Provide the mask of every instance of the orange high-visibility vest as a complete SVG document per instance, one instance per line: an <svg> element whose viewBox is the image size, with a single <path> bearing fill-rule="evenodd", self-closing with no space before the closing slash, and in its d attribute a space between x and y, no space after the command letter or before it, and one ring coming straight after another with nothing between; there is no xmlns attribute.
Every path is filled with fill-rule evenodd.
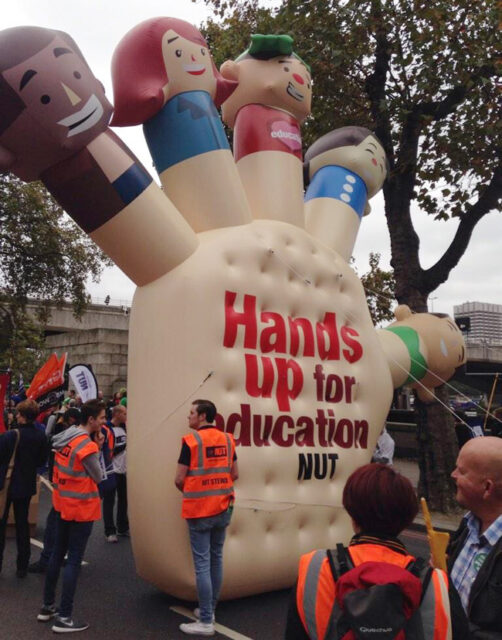
<svg viewBox="0 0 502 640"><path fill-rule="evenodd" d="M54 487L53 498L53 507L60 513L62 520L75 521L93 521L101 518L101 503L96 482L88 475L82 463L83 459L90 455L99 451L97 444L91 440L87 434L81 434L72 439L63 449L57 452L55 456L53 480Z"/></svg>
<svg viewBox="0 0 502 640"><path fill-rule="evenodd" d="M196 518L212 516L224 512L229 506L234 497L233 483L231 473L235 448L235 444L232 436L215 428L207 428L186 436L182 439L190 449L191 456L189 468L184 482L183 493L182 514L183 518Z"/></svg>
<svg viewBox="0 0 502 640"><path fill-rule="evenodd" d="M299 616L307 633L312 640L331 640L327 635L334 609L336 594L336 587L325 550L316 550L302 556L300 560L296 599ZM452 638L447 574L442 570L434 569L420 606L420 612L425 638L432 640L447 640ZM382 545L367 543L348 547L354 566L371 561L392 563L404 569L416 558L402 554Z"/></svg>

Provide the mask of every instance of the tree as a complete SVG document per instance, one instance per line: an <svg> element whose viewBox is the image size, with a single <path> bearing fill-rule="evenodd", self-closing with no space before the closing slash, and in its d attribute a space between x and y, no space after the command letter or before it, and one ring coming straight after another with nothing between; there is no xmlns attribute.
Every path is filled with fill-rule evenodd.
<svg viewBox="0 0 502 640"><path fill-rule="evenodd" d="M392 271L385 271L380 268L380 254L371 252L369 256L369 262L370 270L361 276L361 281L364 288L369 310L373 321L375 325L394 320L393 310L392 309L395 296L395 279Z"/></svg>
<svg viewBox="0 0 502 640"><path fill-rule="evenodd" d="M71 301L76 317L81 315L89 299L85 289L85 280L89 274L97 282L104 263L111 264L92 241L63 212L40 183L25 184L13 175L0 176L0 325L2 336L0 340L0 367L9 367L24 374L26 381L30 379L43 357L43 323L47 320L48 304L60 305L66 301ZM37 317L29 316L26 312L26 305L29 299L39 302Z"/></svg>
<svg viewBox="0 0 502 640"><path fill-rule="evenodd" d="M295 49L312 67L314 84L313 115L304 126L304 139L307 145L329 130L352 123L373 128L386 150L391 170L384 187L385 213L389 230L397 300L418 312L427 311L427 298L447 278L466 250L473 230L481 218L499 207L502 196L501 140L502 122L499 116L495 78L500 68L498 53L498 0L360 0L283 0L276 10L263 9L258 1L206 0L214 8L216 19L208 21L205 32L218 65L246 48L251 33L288 33L295 38ZM456 442L452 417L437 403L428 408L419 403L420 433L420 492L428 497L433 509L449 510L454 504L450 473L456 457ZM411 219L411 205L441 221L452 217L459 221L453 240L439 260L427 270L422 268L419 257L419 239ZM447 404L445 389L438 391L439 401Z"/></svg>

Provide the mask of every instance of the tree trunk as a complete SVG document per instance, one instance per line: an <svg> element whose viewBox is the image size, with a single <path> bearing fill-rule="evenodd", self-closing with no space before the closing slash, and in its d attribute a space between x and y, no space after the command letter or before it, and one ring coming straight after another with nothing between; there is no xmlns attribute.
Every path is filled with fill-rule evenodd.
<svg viewBox="0 0 502 640"><path fill-rule="evenodd" d="M455 466L458 450L458 446L453 418L450 412L439 402L424 404L416 397L417 436L418 444L418 460L420 474L418 488L418 496L426 498L430 509L445 513L453 511L458 508L454 495L454 484L450 476ZM436 394L443 403L448 404L447 386L443 385L436 390Z"/></svg>

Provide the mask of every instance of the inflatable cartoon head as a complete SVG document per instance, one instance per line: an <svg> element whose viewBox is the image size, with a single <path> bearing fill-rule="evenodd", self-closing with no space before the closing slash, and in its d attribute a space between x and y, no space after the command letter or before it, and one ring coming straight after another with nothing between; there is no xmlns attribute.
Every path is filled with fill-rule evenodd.
<svg viewBox="0 0 502 640"><path fill-rule="evenodd" d="M287 35L252 35L250 47L234 61L226 61L221 68L221 72L224 77L239 83L238 88L222 106L222 118L228 126L233 127L238 110L246 105L254 103L281 109L289 113L301 123L311 112L312 84L310 68L293 50L293 39Z"/></svg>
<svg viewBox="0 0 502 640"><path fill-rule="evenodd" d="M121 126L141 124L155 115L168 100L182 92L195 91L205 91L210 94L218 107L237 85L233 82L224 80L215 67L206 42L198 29L189 23L175 18L161 17L147 20L136 26L124 36L115 49L112 61L112 77L114 93L115 109L112 125Z"/></svg>
<svg viewBox="0 0 502 640"><path fill-rule="evenodd" d="M308 181L315 174L318 169L327 165L334 165L343 167L352 171L361 177L366 185L369 198L376 194L381 188L388 173L389 167L385 152L381 143L372 131L366 128L354 126L347 126L331 131L320 138L306 151L304 164Z"/></svg>
<svg viewBox="0 0 502 640"><path fill-rule="evenodd" d="M457 369L465 364L466 360L465 345L461 331L448 315L440 314L419 313L413 314L407 305L399 305L395 311L397 322L393 323L392 327L411 326L420 334L423 345L422 352L426 355L427 365L427 372L425 376L420 378L420 382L410 385L416 389L421 401L428 402L434 399L433 389L451 378Z"/></svg>
<svg viewBox="0 0 502 640"><path fill-rule="evenodd" d="M94 77L74 40L63 32L37 27L17 27L2 31L0 38L0 168L11 171L26 181L37 179L45 169L67 158L85 146L107 128L113 107L105 97L103 85Z"/></svg>

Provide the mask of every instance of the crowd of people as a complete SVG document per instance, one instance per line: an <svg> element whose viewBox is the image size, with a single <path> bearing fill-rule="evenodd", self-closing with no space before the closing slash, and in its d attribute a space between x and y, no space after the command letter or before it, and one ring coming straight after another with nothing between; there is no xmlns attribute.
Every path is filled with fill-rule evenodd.
<svg viewBox="0 0 502 640"><path fill-rule="evenodd" d="M352 521L354 534L347 548L340 544L334 549L315 549L301 557L286 622L285 640L331 640L337 638L419 638L439 640L502 640L502 439L495 437L472 438L461 448L453 474L458 505L468 510L447 549L447 571L432 567L429 560L412 557L398 537L413 521L419 508L412 483L388 464L373 462L353 471L343 490L343 505ZM105 540L111 544L128 535L126 470L127 402L112 402L107 420L105 404L97 398L78 406L77 398L71 398L47 420L47 434L36 422L39 406L32 400L25 400L16 407L15 425L0 438L0 525L0 571L8 513L12 504L16 524L17 576L24 579L29 571L46 573L42 605L37 618L40 622L53 621L52 630L63 633L84 630L89 626L73 619L73 604L81 562L94 523L103 515ZM234 438L215 427L216 406L209 400L194 400L187 419L191 433L183 437L174 482L183 495L182 517L186 519L194 564L199 605L194 611L196 622L180 624L180 630L189 635L210 636L215 634L215 612L223 576L223 548L235 501L234 482L239 476ZM39 559L30 565L28 507L36 489L36 475L48 460L48 474L53 486L53 506L46 520L44 547ZM66 554L60 602L56 605L56 588ZM3 487L11 458L13 465L7 491ZM115 499L118 513L114 520Z"/></svg>
<svg viewBox="0 0 502 640"><path fill-rule="evenodd" d="M30 573L46 573L42 607L36 619L43 622L53 619L52 631L62 633L85 630L89 625L76 621L72 616L74 596L83 555L95 521L100 520L103 512L105 540L111 543L118 542L118 536L128 537L126 462L127 426L127 395L125 389L113 397L107 405L99 398L82 403L74 391L70 391L63 403L42 414L35 400L23 400L13 408L9 406L9 429L0 438L0 568L1 572L7 524L12 505L15 523L17 550L17 577L24 578ZM46 474L52 487L52 505L45 523L43 547L39 559L30 564L30 535L28 517L29 505L37 490L37 474ZM55 600L56 588L65 556L60 605L56 607ZM115 521L115 504L117 500L117 508Z"/></svg>

